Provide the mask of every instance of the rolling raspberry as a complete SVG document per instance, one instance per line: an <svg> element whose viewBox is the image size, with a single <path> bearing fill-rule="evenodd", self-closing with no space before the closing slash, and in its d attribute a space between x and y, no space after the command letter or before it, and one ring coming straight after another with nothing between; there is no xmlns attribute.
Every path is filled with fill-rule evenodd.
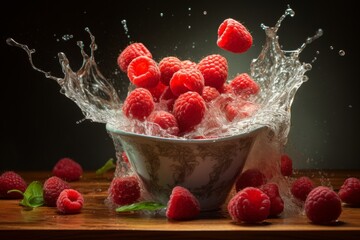
<svg viewBox="0 0 360 240"><path fill-rule="evenodd" d="M43 193L44 201L45 205L52 207L56 206L56 203L58 198L60 194L63 190L71 188L69 184L60 178L55 176L52 176L45 181L43 187Z"/></svg>
<svg viewBox="0 0 360 240"><path fill-rule="evenodd" d="M205 101L205 102L209 102L215 99L220 96L220 94L218 90L216 88L208 86L204 86L203 93L202 91L202 96Z"/></svg>
<svg viewBox="0 0 360 240"><path fill-rule="evenodd" d="M113 179L111 183L108 191L110 200L115 204L120 205L126 205L131 204L137 201L140 197L140 187L139 182L137 178L133 176L129 176L125 177L117 177Z"/></svg>
<svg viewBox="0 0 360 240"><path fill-rule="evenodd" d="M208 86L213 87L217 89L220 89L223 85L227 79L228 73L228 64L226 59L222 56L217 54L213 54L205 57L198 63L197 67L203 75L205 83L205 86Z"/></svg>
<svg viewBox="0 0 360 240"><path fill-rule="evenodd" d="M231 86L234 93L246 99L251 95L253 95L257 94L260 90L260 88L258 84L246 73L243 73L238 75L230 82L230 86Z"/></svg>
<svg viewBox="0 0 360 240"><path fill-rule="evenodd" d="M53 175L58 177L66 181L75 181L79 180L83 173L83 170L80 164L70 158L61 158L55 165L52 171Z"/></svg>
<svg viewBox="0 0 360 240"><path fill-rule="evenodd" d="M157 124L169 134L176 136L178 135L179 131L178 124L176 119L174 115L166 111L160 110L156 111L152 111L154 112L148 117L148 121L151 122L152 122Z"/></svg>
<svg viewBox="0 0 360 240"><path fill-rule="evenodd" d="M197 217L200 212L200 205L198 201L194 195L187 189L183 187L179 186L175 186L177 187L174 187L170 196L167 206L166 214L167 218L174 220L189 220L194 218Z"/></svg>
<svg viewBox="0 0 360 240"><path fill-rule="evenodd" d="M118 55L117 62L119 67L123 72L127 72L128 66L132 60L140 56L145 56L151 58L152 58L152 55L148 49L141 43L133 43L129 45Z"/></svg>
<svg viewBox="0 0 360 240"><path fill-rule="evenodd" d="M122 109L125 115L129 118L134 118L142 121L150 115L154 108L155 104L153 98L151 94L147 89L143 88L136 88L128 95L124 102L123 107Z"/></svg>
<svg viewBox="0 0 360 240"><path fill-rule="evenodd" d="M235 188L237 192L247 187L259 187L264 184L265 184L267 180L265 175L258 169L254 168L250 168L252 169L248 169L241 173L241 174L236 181L235 186Z"/></svg>
<svg viewBox="0 0 360 240"><path fill-rule="evenodd" d="M161 77L160 79L163 84L168 86L171 79L174 73L175 73L182 68L182 62L176 57L164 57L159 63L159 68L161 73Z"/></svg>
<svg viewBox="0 0 360 240"><path fill-rule="evenodd" d="M305 212L308 219L317 224L328 224L337 220L340 215L342 211L341 201L338 195L334 191L327 187L320 186L313 189L308 195L305 202Z"/></svg>
<svg viewBox="0 0 360 240"><path fill-rule="evenodd" d="M185 60L181 62L183 70L184 69L196 69L197 65L196 63L190 60Z"/></svg>
<svg viewBox="0 0 360 240"><path fill-rule="evenodd" d="M233 19L229 18L222 22L218 29L218 34L217 45L221 48L228 51L235 53L242 53L247 51L251 47L253 40L251 35L247 29L239 22Z"/></svg>
<svg viewBox="0 0 360 240"><path fill-rule="evenodd" d="M27 187L27 184L23 178L17 173L13 171L5 171L0 177L0 200L1 198L8 199L19 199L23 198L22 194L15 192L8 193L8 191L13 190L18 190L24 193Z"/></svg>
<svg viewBox="0 0 360 240"><path fill-rule="evenodd" d="M158 67L156 62L152 59L148 57L144 56L140 56L131 61L129 65L127 73L128 77L132 83L138 87L147 88L152 88L157 86L160 80L160 71Z"/></svg>
<svg viewBox="0 0 360 240"><path fill-rule="evenodd" d="M278 185L277 185L274 183L267 183L263 185L262 185L260 189L269 197L271 203L270 208L270 212L269 216L273 216L271 217L277 216L283 212L284 208L284 202L280 195Z"/></svg>
<svg viewBox="0 0 360 240"><path fill-rule="evenodd" d="M294 197L302 201L305 201L309 193L315 186L311 179L305 176L302 176L294 181L291 186L291 192Z"/></svg>
<svg viewBox="0 0 360 240"><path fill-rule="evenodd" d="M269 216L271 203L270 202L270 198L263 192L260 189L252 187L247 187L238 192L229 202L227 206L228 211L233 221L238 222L242 222L255 223L260 222L264 220Z"/></svg>
<svg viewBox="0 0 360 240"><path fill-rule="evenodd" d="M59 212L65 214L75 214L80 212L83 207L84 201L84 199L81 193L73 189L65 189L60 193L58 198L56 202L56 205Z"/></svg>
<svg viewBox="0 0 360 240"><path fill-rule="evenodd" d="M287 155L285 154L281 156L281 161L280 165L281 173L283 176L291 176L293 171L292 164L292 159Z"/></svg>
<svg viewBox="0 0 360 240"><path fill-rule="evenodd" d="M174 115L178 122L180 132L188 132L192 130L198 124L203 120L205 113L206 109L206 105L204 99L196 92L189 91L181 95L176 99L174 104L173 111Z"/></svg>
<svg viewBox="0 0 360 240"><path fill-rule="evenodd" d="M195 69L188 70L190 69L182 69L174 73L174 74L170 81L170 88L174 95L178 96L186 92L191 91L198 92L196 93L202 94L202 93L204 86L204 79L200 71L199 71Z"/></svg>
<svg viewBox="0 0 360 240"><path fill-rule="evenodd" d="M356 207L360 206L360 181L359 179L354 177L350 177L345 180L338 193L339 196L342 201L347 204L351 206L356 206Z"/></svg>

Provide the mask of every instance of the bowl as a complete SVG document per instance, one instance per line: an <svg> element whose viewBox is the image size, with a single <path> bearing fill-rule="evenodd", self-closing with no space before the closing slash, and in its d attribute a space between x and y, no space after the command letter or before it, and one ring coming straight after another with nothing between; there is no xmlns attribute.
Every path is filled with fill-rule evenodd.
<svg viewBox="0 0 360 240"><path fill-rule="evenodd" d="M121 152L125 150L132 168L142 182L145 189L151 196L153 200L165 204L168 202L172 189L177 185L185 187L196 196L199 201L202 211L218 210L225 202L238 176L241 172L254 143L256 138L263 128L257 129L249 133L220 138L194 140L174 138L167 138L137 134L120 130L113 127L107 123L106 128L113 140L117 156L121 156Z"/></svg>

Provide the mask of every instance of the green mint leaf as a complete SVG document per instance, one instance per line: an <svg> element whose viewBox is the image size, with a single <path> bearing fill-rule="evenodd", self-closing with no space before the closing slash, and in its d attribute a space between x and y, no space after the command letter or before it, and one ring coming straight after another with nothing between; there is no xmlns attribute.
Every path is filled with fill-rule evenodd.
<svg viewBox="0 0 360 240"><path fill-rule="evenodd" d="M126 205L122 206L116 209L116 212L123 212L134 211L145 210L152 211L159 210L166 207L167 206L160 203L154 202L139 202L134 204Z"/></svg>
<svg viewBox="0 0 360 240"><path fill-rule="evenodd" d="M43 205L44 204L43 193L43 188L41 183L37 181L34 181L30 183L25 192L23 194L24 198L20 201L20 205L30 208L35 208Z"/></svg>
<svg viewBox="0 0 360 240"><path fill-rule="evenodd" d="M113 161L113 158L110 158L102 167L97 170L96 169L96 174L99 175L103 174L108 171L116 167L116 166Z"/></svg>

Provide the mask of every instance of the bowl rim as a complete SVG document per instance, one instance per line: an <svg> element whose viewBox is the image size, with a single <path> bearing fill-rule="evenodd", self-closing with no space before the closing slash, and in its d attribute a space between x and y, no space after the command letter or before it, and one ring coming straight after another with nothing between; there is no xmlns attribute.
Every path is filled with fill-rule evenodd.
<svg viewBox="0 0 360 240"><path fill-rule="evenodd" d="M226 136L217 138L197 139L175 138L169 138L156 136L140 134L131 132L127 132L116 128L112 125L108 123L106 125L106 129L108 132L117 134L125 136L136 137L164 142L168 142L189 143L211 143L227 141L239 138L246 137L250 135L253 135L267 128L269 128L265 126L262 126L258 127L247 133L237 134L239 135Z"/></svg>

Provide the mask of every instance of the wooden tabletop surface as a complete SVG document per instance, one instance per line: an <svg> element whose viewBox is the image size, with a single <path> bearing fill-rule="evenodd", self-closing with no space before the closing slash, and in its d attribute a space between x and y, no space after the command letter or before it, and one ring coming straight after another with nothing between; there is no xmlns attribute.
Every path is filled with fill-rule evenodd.
<svg viewBox="0 0 360 240"><path fill-rule="evenodd" d="M262 223L254 225L233 223L227 213L221 212L202 213L197 219L189 221L170 221L161 216L147 216L143 214L133 213L120 214L115 212L105 204L108 189L111 179L111 175L97 176L92 172L86 172L80 181L72 182L71 186L83 194L85 201L84 208L80 214L70 215L62 215L56 212L56 208L46 207L40 207L29 211L18 205L20 200L0 200L0 239L49 239L53 240L58 239L137 239L141 238L148 239L279 239L360 239L360 208L352 208L345 206L338 222L330 226L316 225L309 222L305 215L298 214L269 219ZM347 177L360 177L360 171L335 171L306 171L298 172L297 175L309 175L318 185L322 182L330 183L337 191ZM43 181L50 176L51 172L22 172L21 175L29 182L34 180Z"/></svg>

